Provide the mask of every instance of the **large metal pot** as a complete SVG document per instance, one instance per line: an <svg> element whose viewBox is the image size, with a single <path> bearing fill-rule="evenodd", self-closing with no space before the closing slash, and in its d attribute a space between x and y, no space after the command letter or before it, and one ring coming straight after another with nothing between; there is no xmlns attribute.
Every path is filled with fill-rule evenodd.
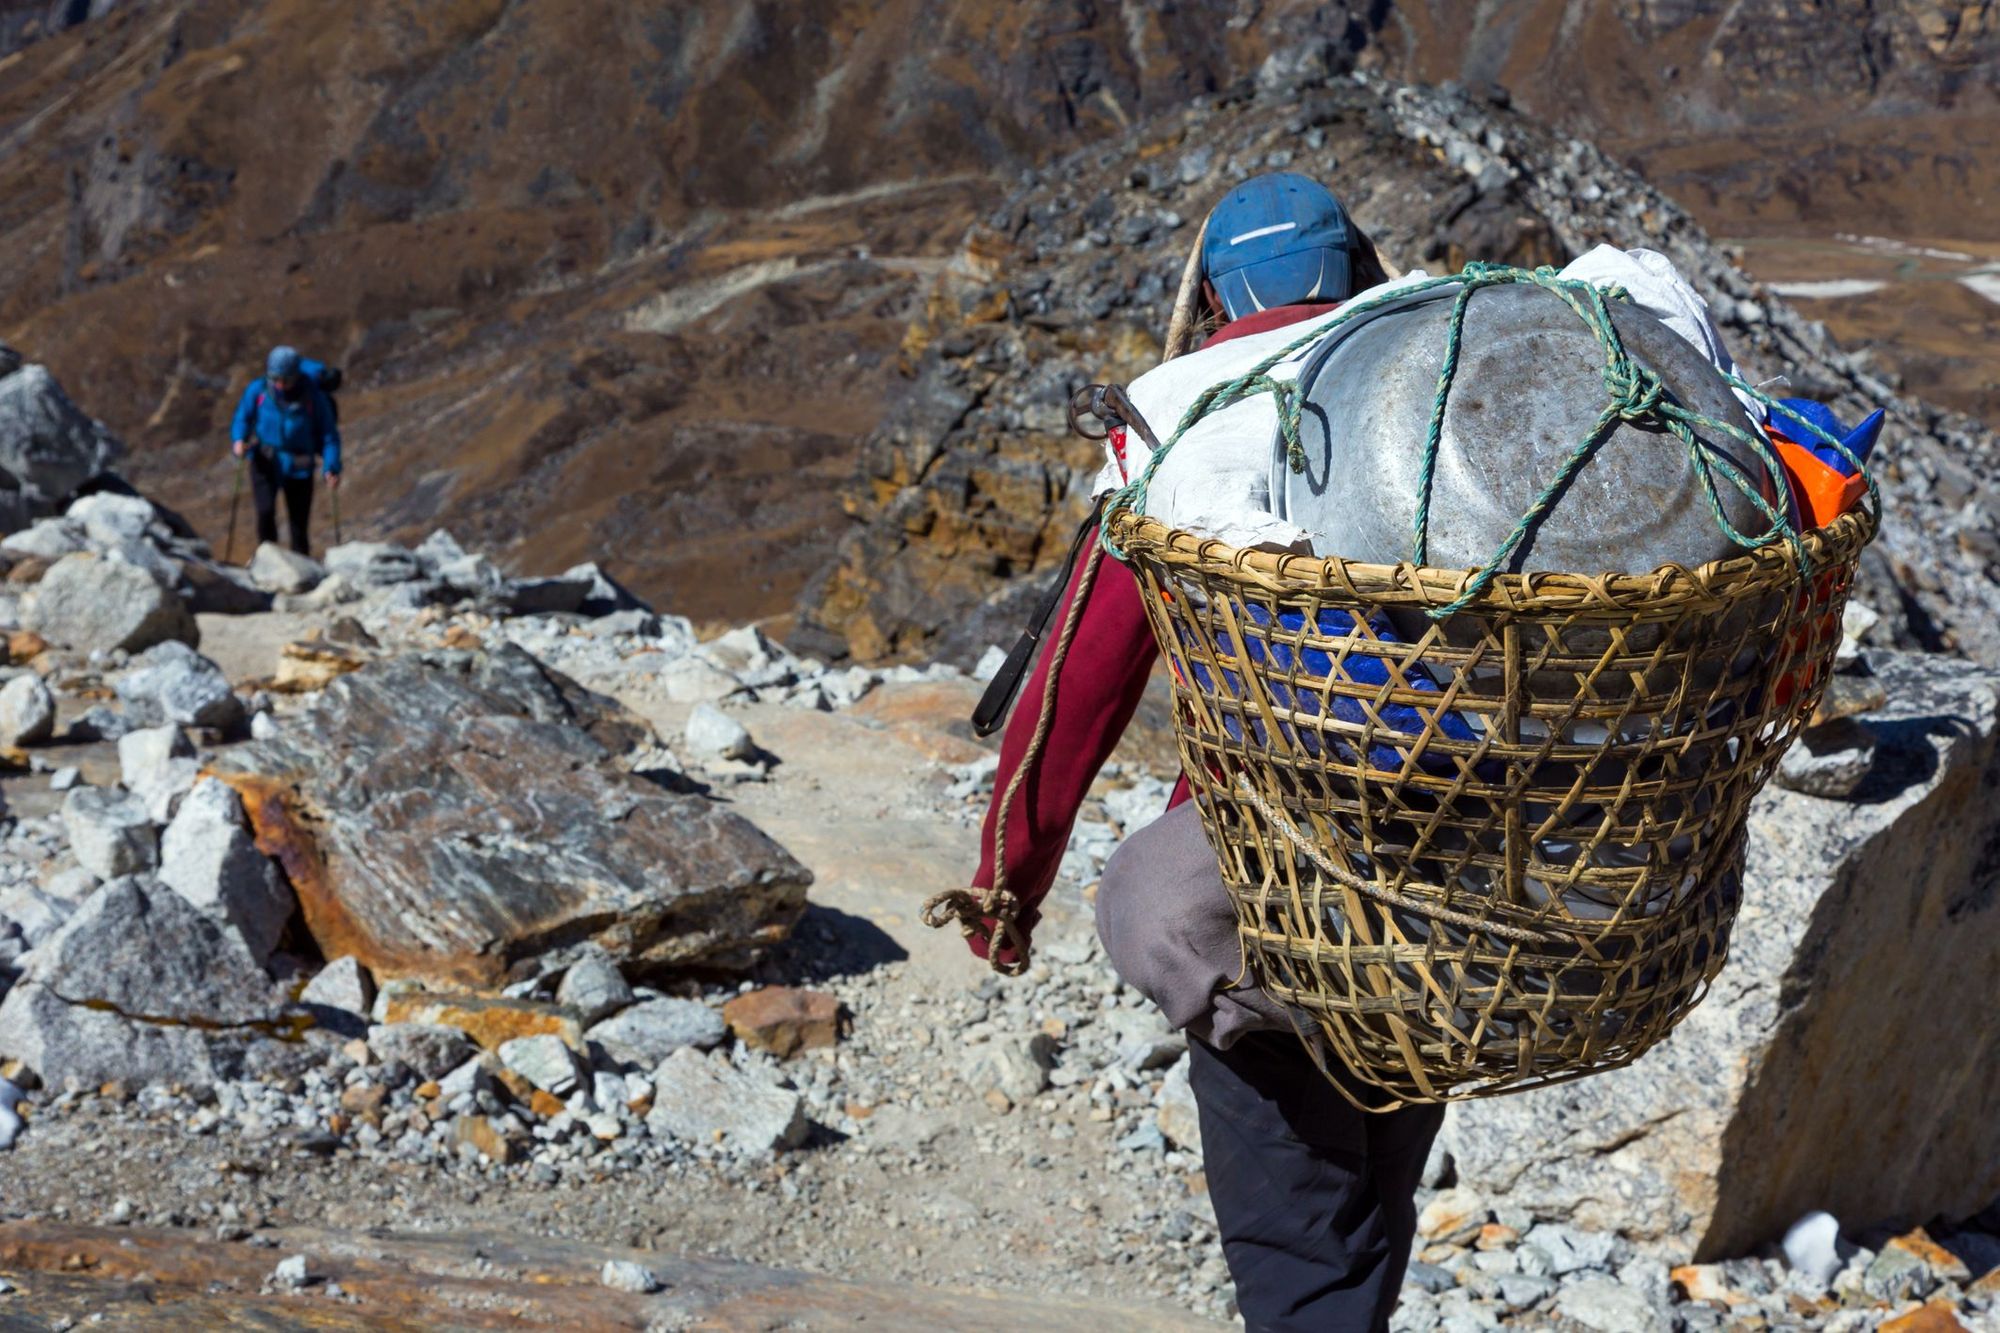
<svg viewBox="0 0 2000 1333"><path fill-rule="evenodd" d="M1484 566L1553 478L1606 405L1605 352L1594 334L1557 294L1533 285L1481 288L1468 301L1458 369L1450 392L1433 483L1426 564L1447 569ZM1411 558L1424 438L1437 390L1455 287L1428 292L1337 329L1302 366L1304 473L1292 471L1281 441L1274 453L1272 493L1279 515L1312 533L1314 553L1385 564ZM1693 566L1737 551L1715 520L1682 440L1664 430L1619 423L1586 463L1550 512L1516 551L1507 571L1646 572L1668 561ZM1629 354L1659 375L1674 400L1711 418L1755 429L1724 379L1707 358L1654 317L1627 302L1612 302L1613 321ZM1761 534L1769 522L1752 501L1718 475L1717 490L1730 521L1744 534ZM1710 440L1769 495L1774 493L1760 459L1724 435Z"/></svg>

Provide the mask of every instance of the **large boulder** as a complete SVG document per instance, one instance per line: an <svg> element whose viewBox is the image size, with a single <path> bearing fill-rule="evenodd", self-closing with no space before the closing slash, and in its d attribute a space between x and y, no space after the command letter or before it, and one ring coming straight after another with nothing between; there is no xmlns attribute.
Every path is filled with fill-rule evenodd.
<svg viewBox="0 0 2000 1333"><path fill-rule="evenodd" d="M90 545L100 549L116 548L125 542L144 540L153 535L160 515L153 505L141 496L105 491L84 496L71 504L64 516L82 527ZM165 536L166 530L162 523L159 534Z"/></svg>
<svg viewBox="0 0 2000 1333"><path fill-rule="evenodd" d="M358 541L332 547L326 554L325 571L342 577L357 588L384 588L425 578L425 565L415 553L406 548L389 543Z"/></svg>
<svg viewBox="0 0 2000 1333"><path fill-rule="evenodd" d="M27 967L0 1007L0 1057L19 1059L46 1081L73 1078L91 1086L110 1080L204 1084L283 1068L304 1058L304 1048L275 1038L284 1030L286 999L233 932L154 881L128 877L107 885L84 902L61 928L29 956Z"/></svg>
<svg viewBox="0 0 2000 1333"><path fill-rule="evenodd" d="M0 468L19 481L22 492L48 502L58 501L110 465L123 451L107 430L76 406L43 365L28 365L0 379Z"/></svg>
<svg viewBox="0 0 2000 1333"><path fill-rule="evenodd" d="M171 640L193 645L199 643L199 632L192 614L179 596L149 572L123 560L77 552L57 560L37 586L27 625L54 643L81 651L138 651Z"/></svg>
<svg viewBox="0 0 2000 1333"><path fill-rule="evenodd" d="M271 542L259 544L248 568L249 579L260 589L273 594L298 594L311 591L325 577L326 569L312 558Z"/></svg>
<svg viewBox="0 0 2000 1333"><path fill-rule="evenodd" d="M17 555L37 557L51 564L65 556L90 549L90 544L87 532L82 525L66 516L43 518L0 539L0 548Z"/></svg>
<svg viewBox="0 0 2000 1333"><path fill-rule="evenodd" d="M60 812L73 854L83 867L104 880L150 871L158 865L157 836L146 800L136 793L116 788L81 786L70 789Z"/></svg>
<svg viewBox="0 0 2000 1333"><path fill-rule="evenodd" d="M654 1076L655 1100L647 1116L648 1129L656 1136L743 1154L760 1154L799 1145L810 1130L800 1094L779 1084L772 1076L756 1070L735 1068L724 1055L709 1056L687 1046L667 1057Z"/></svg>
<svg viewBox="0 0 2000 1333"><path fill-rule="evenodd" d="M411 977L476 988L489 987L569 961L593 940L619 963L724 965L744 962L761 946L783 938L802 910L809 872L747 820L704 798L676 793L625 770L620 761L651 735L625 710L508 645L490 652L426 652L382 660L334 680L302 723L219 759L217 769L242 793L261 847L281 860L300 899L305 921L326 956L353 955L379 978Z"/></svg>
<svg viewBox="0 0 2000 1333"><path fill-rule="evenodd" d="M702 1001L663 997L635 1004L588 1029L585 1037L612 1062L651 1069L675 1051L687 1047L706 1049L723 1042L729 1031L723 1016Z"/></svg>
<svg viewBox="0 0 2000 1333"><path fill-rule="evenodd" d="M231 615L252 614L270 609L274 601L274 595L257 586L248 572L221 562L204 553L184 553L178 557L180 589L191 610L196 612Z"/></svg>
<svg viewBox="0 0 2000 1333"><path fill-rule="evenodd" d="M145 650L114 682L115 690L131 711L152 721L191 726L229 728L242 720L244 708L219 666L184 643L172 639Z"/></svg>
<svg viewBox="0 0 2000 1333"><path fill-rule="evenodd" d="M578 609L584 615L595 617L614 614L621 611L634 610L650 613L652 608L621 584L595 562L587 562L566 570L563 578L589 580L590 591Z"/></svg>
<svg viewBox="0 0 2000 1333"><path fill-rule="evenodd" d="M56 715L56 703L52 693L40 677L32 672L23 672L0 686L0 746L16 747L46 740L52 734Z"/></svg>
<svg viewBox="0 0 2000 1333"><path fill-rule="evenodd" d="M177 725L131 730L116 739L123 787L144 803L148 817L156 824L166 824L199 775L201 764L195 749Z"/></svg>
<svg viewBox="0 0 2000 1333"><path fill-rule="evenodd" d="M1560 1086L1454 1106L1444 1134L1464 1184L1533 1213L1705 1259L1746 1253L1813 1209L1826 1209L1852 1229L1971 1215L2000 1192L2000 1026L1989 1021L2000 1000L2000 675L1944 658L1896 656L1874 662L1890 702L1861 719L1877 740L1872 771L1847 802L1767 788L1753 809L1743 905L1726 966L1706 999L1663 1043L1632 1066Z"/></svg>
<svg viewBox="0 0 2000 1333"><path fill-rule="evenodd" d="M260 963L268 960L294 910L295 898L272 860L257 849L246 827L242 803L233 788L207 777L194 785L161 837L159 878L183 898L234 929Z"/></svg>
<svg viewBox="0 0 2000 1333"><path fill-rule="evenodd" d="M553 577L515 579L508 583L505 592L506 608L513 614L522 615L578 612L591 595L597 583L592 576L566 574Z"/></svg>

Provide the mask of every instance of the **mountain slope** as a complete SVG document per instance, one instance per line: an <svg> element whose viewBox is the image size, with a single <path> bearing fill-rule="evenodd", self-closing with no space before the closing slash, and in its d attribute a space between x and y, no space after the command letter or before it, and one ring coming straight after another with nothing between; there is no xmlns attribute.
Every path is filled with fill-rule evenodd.
<svg viewBox="0 0 2000 1333"><path fill-rule="evenodd" d="M862 441L898 399L905 328L923 316L938 272L968 266L967 231L1035 167L1232 88L1350 66L1510 86L1534 113L1609 137L1722 220L1722 228L1835 226L1859 208L1923 235L1941 209L1989 229L1978 125L1993 101L1993 6L1836 0L1796 16L1785 0L1596 4L1534 0L1373 4L1196 0L1169 9L1081 0L734 4L657 0L612 7L525 0L96 0L96 4L0 4L0 337L36 352L133 445L136 479L222 539L231 478L221 448L233 399L273 341L295 341L350 369L343 409L355 466L344 501L346 529L410 538L439 523L534 568L606 551L635 587L706 619L779 612L826 562L845 527L838 498ZM1977 406L1978 303L1923 345L1941 391ZM1329 168L1344 190L1373 192L1374 163L1349 159ZM1835 311L1836 328L1884 326L1865 305ZM1806 151L1797 124L1827 125L1834 137Z"/></svg>

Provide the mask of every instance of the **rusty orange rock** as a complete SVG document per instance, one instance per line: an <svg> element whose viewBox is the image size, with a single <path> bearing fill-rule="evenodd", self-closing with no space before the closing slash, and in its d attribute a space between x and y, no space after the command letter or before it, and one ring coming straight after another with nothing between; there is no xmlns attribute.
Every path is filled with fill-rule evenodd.
<svg viewBox="0 0 2000 1333"><path fill-rule="evenodd" d="M27 664L46 651L49 645L41 635L32 630L20 629L10 632L7 641L7 659L14 664Z"/></svg>
<svg viewBox="0 0 2000 1333"><path fill-rule="evenodd" d="M1969 1333L1965 1324L1958 1319L1953 1305L1949 1300L1938 1299L1908 1313L1885 1321L1877 1326L1878 1333Z"/></svg>
<svg viewBox="0 0 2000 1333"><path fill-rule="evenodd" d="M544 1090L538 1088L531 1090L528 1101L529 1107L537 1116L548 1119L563 1113L566 1106L561 1099Z"/></svg>
<svg viewBox="0 0 2000 1333"><path fill-rule="evenodd" d="M597 1246L534 1234L518 1227L397 1234L383 1228L263 1230L276 1248L221 1244L192 1228L86 1227L47 1221L0 1221L0 1266L18 1290L6 1300L9 1320L41 1327L61 1320L78 1327L169 1329L307 1329L320 1333L379 1333L384 1328L514 1331L526 1328L580 1330L658 1328L661 1297L602 1286L599 1275L608 1259L639 1260L660 1274L695 1327L715 1329L862 1327L895 1330L986 1327L1081 1333L1139 1325L1166 1333L1214 1333L1215 1325L1162 1307L1111 1307L1062 1297L1049 1304L992 1291L948 1291L891 1282L872 1284L709 1258L684 1259L667 1252ZM275 1254L307 1253L317 1276L351 1294L350 1300L307 1299L266 1286Z"/></svg>
<svg viewBox="0 0 2000 1333"><path fill-rule="evenodd" d="M267 684L267 688L280 693L304 693L322 689L337 677L358 670L372 660L367 653L354 646L329 642L321 637L285 643L281 648L276 674Z"/></svg>
<svg viewBox="0 0 2000 1333"><path fill-rule="evenodd" d="M1732 1288L1728 1283L1719 1264L1691 1264L1674 1267L1670 1273L1670 1281L1679 1286L1689 1301L1732 1306L1746 1299L1744 1294Z"/></svg>
<svg viewBox="0 0 2000 1333"><path fill-rule="evenodd" d="M370 1123L379 1123L382 1108L387 1098L388 1089L384 1085L372 1083L360 1083L344 1088L339 1100L343 1111L352 1116Z"/></svg>
<svg viewBox="0 0 2000 1333"><path fill-rule="evenodd" d="M1887 1247L1900 1249L1912 1254L1926 1263L1940 1280L1967 1281L1971 1276L1969 1268L1957 1255L1932 1239L1924 1228L1920 1226L1888 1242Z"/></svg>
<svg viewBox="0 0 2000 1333"><path fill-rule="evenodd" d="M839 1038L840 1001L832 994L790 987L765 987L734 997L723 1006L723 1017L733 1033L746 1045L785 1058L801 1050L833 1046Z"/></svg>
<svg viewBox="0 0 2000 1333"><path fill-rule="evenodd" d="M595 943L619 962L643 966L739 967L787 935L803 909L810 872L747 820L710 799L663 789L620 765L652 733L629 710L548 669L509 643L487 652L444 655L410 653L373 662L324 692L308 722L219 756L215 766L242 797L260 848L284 865L315 943L326 957L355 956L375 977L419 980L443 989L489 994L539 968L553 946Z"/></svg>
<svg viewBox="0 0 2000 1333"><path fill-rule="evenodd" d="M1420 1213L1417 1225L1418 1234L1429 1240L1445 1243L1468 1242L1477 1236L1488 1219L1488 1210L1484 1201L1472 1191L1464 1188L1452 1188L1440 1191Z"/></svg>
<svg viewBox="0 0 2000 1333"><path fill-rule="evenodd" d="M479 1152L490 1160L505 1165L514 1159L514 1147L485 1116L461 1115L453 1123L453 1137L460 1142L471 1143Z"/></svg>
<svg viewBox="0 0 2000 1333"><path fill-rule="evenodd" d="M556 1005L523 999L444 994L415 990L387 992L383 1001L384 1020L389 1023L424 1023L448 1026L464 1032L484 1050L495 1050L506 1041L525 1036L556 1035L579 1054L586 1050L581 1028L574 1014Z"/></svg>

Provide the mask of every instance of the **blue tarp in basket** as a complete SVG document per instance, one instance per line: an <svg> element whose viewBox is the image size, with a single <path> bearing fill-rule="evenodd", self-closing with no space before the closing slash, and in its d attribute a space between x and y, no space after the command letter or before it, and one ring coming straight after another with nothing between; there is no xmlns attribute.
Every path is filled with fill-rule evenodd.
<svg viewBox="0 0 2000 1333"><path fill-rule="evenodd" d="M1306 622L1303 611L1280 611L1273 632L1271 612L1255 604L1238 604L1238 609L1257 632L1247 632L1240 651L1255 668L1264 668L1264 687L1275 705L1303 718L1321 716L1321 697L1316 688L1294 688L1287 677L1304 684L1331 679L1360 686L1381 687L1393 680L1390 663L1380 655L1353 650L1341 657L1318 646L1298 646L1267 634L1302 635ZM1392 703L1378 707L1376 738L1369 746L1368 765L1380 771L1399 772L1407 761L1409 746L1381 739L1384 726L1414 741L1423 734L1430 715L1436 713L1438 734L1453 741L1473 742L1478 736L1466 719L1454 711L1425 710L1414 704ZM1359 638L1364 643L1394 644L1400 641L1385 617L1373 616L1366 621L1373 638L1358 634L1353 614L1337 608L1320 608L1316 620L1316 635L1325 639ZM1338 762L1354 763L1357 751L1343 737L1280 722L1284 739L1309 755L1320 758L1325 741ZM1368 711L1359 699L1337 694L1330 695L1334 721L1359 727L1368 723ZM1409 688L1428 693L1441 692L1438 683L1421 664L1405 664L1401 675ZM1239 673L1226 666L1222 670L1225 698L1249 701ZM1427 753L1418 760L1422 770L1448 776L1455 768L1450 756ZM1218 694L1211 673L1194 653L1188 653L1197 686L1209 694ZM1226 631L1217 631L1214 642L1221 661L1240 661L1239 649ZM1244 740L1243 724L1233 712L1222 714L1223 726L1233 740ZM1268 747L1262 721L1251 715L1250 732L1254 745Z"/></svg>

